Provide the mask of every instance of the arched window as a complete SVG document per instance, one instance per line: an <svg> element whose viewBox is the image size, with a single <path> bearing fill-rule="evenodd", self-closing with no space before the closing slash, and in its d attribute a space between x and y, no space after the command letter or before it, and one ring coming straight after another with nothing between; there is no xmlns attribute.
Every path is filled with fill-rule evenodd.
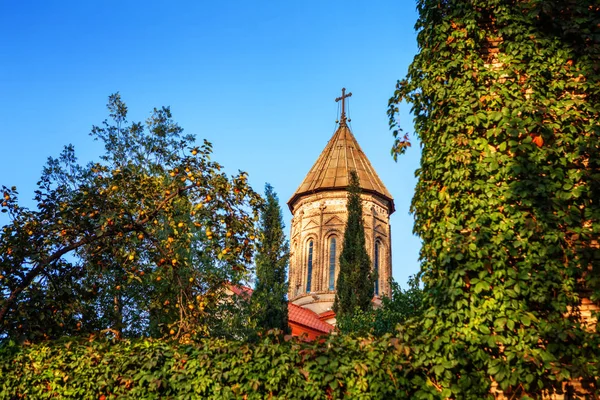
<svg viewBox="0 0 600 400"><path fill-rule="evenodd" d="M311 290L312 267L313 259L313 240L308 241L308 248L307 269L307 278L306 291L308 294Z"/></svg>
<svg viewBox="0 0 600 400"><path fill-rule="evenodd" d="M329 290L335 290L335 278L336 252L336 238L332 237L330 240L329 253Z"/></svg>
<svg viewBox="0 0 600 400"><path fill-rule="evenodd" d="M377 297L379 294L379 279L380 251L380 246L381 248L379 241L376 241L375 245L374 264L374 273L376 278L375 280L374 289L374 293Z"/></svg>

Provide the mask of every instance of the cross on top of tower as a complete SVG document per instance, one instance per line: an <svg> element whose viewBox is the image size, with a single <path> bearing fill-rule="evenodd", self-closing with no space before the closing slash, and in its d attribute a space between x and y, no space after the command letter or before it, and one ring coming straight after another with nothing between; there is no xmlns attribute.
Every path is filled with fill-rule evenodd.
<svg viewBox="0 0 600 400"><path fill-rule="evenodd" d="M352 96L351 92L347 94L346 93L346 89L342 87L342 96L335 99L336 102L342 101L342 108L341 112L340 123L341 125L345 125L346 121L345 104L345 99Z"/></svg>

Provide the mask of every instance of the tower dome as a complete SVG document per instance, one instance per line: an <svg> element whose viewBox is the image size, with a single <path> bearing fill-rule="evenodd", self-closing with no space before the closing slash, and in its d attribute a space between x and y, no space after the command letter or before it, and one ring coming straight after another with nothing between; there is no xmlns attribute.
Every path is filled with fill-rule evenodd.
<svg viewBox="0 0 600 400"><path fill-rule="evenodd" d="M342 111L339 126L312 167L303 181L287 203L292 214L290 241L291 247L289 273L289 302L311 310L322 316L324 321L333 322L335 317L331 310L335 297L336 282L339 269L339 256L342 250L344 233L347 216L347 190L351 171L356 171L359 177L362 191L363 213L367 251L378 276L374 289L374 298L390 294L389 280L391 276L391 233L389 218L394 211L394 202L391 195L375 171L347 124L345 112L345 98L352 96L342 89L342 97L335 100L342 100Z"/></svg>

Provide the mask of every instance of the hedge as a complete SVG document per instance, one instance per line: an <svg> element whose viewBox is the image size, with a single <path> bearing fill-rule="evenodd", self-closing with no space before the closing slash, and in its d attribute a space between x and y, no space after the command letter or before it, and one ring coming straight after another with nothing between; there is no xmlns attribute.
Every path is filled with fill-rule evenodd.
<svg viewBox="0 0 600 400"><path fill-rule="evenodd" d="M27 345L6 344L0 347L0 399L28 398L95 399L171 399L238 399L329 399L342 398L365 399L401 399L410 397L412 373L409 348L389 336L377 339L333 335L321 342L307 343L289 336L284 340L271 335L254 344L214 339L207 339L197 343L185 344L164 340L139 339L114 342L96 338L67 338L56 341Z"/></svg>

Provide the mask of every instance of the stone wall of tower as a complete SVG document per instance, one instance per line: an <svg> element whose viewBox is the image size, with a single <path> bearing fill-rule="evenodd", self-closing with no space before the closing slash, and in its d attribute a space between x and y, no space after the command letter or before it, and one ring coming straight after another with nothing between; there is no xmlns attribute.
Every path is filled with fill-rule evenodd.
<svg viewBox="0 0 600 400"><path fill-rule="evenodd" d="M293 204L290 241L289 288L289 301L320 314L331 309L335 296L335 284L339 270L339 259L343 246L343 239L347 215L347 190L332 190L305 195ZM373 264L375 260L375 249L379 248L379 280L379 296L390 295L389 279L392 275L390 215L389 202L381 197L368 193L363 193L362 197L366 244L366 248ZM307 291L310 249L309 244L312 240L312 269L310 291ZM333 260L335 264L334 281L330 280L330 264ZM335 238L335 257L331 256L331 240Z"/></svg>

